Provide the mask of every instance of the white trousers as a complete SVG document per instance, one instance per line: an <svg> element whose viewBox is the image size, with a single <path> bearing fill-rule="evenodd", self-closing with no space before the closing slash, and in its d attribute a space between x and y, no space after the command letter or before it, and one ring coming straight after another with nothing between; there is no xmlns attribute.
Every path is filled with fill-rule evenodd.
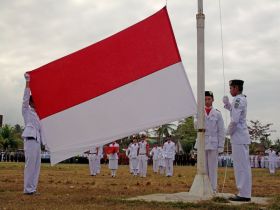
<svg viewBox="0 0 280 210"><path fill-rule="evenodd" d="M146 177L147 171L147 156L145 155L140 155L138 156L139 162L139 176L142 177Z"/></svg>
<svg viewBox="0 0 280 210"><path fill-rule="evenodd" d="M133 173L132 158L129 158L129 169L130 173Z"/></svg>
<svg viewBox="0 0 280 210"><path fill-rule="evenodd" d="M39 178L41 161L41 147L40 143L35 140L25 140L24 143L25 162L24 175L24 193L31 193L36 191L37 189L38 182Z"/></svg>
<svg viewBox="0 0 280 210"><path fill-rule="evenodd" d="M118 169L118 159L109 159L109 167L108 165L109 169L114 170Z"/></svg>
<svg viewBox="0 0 280 210"><path fill-rule="evenodd" d="M135 158L131 158L130 160L131 164L131 168L133 173L133 175L137 175L138 169L138 162L139 162L136 156Z"/></svg>
<svg viewBox="0 0 280 210"><path fill-rule="evenodd" d="M173 176L173 158L165 158L166 172L166 176Z"/></svg>
<svg viewBox="0 0 280 210"><path fill-rule="evenodd" d="M274 160L269 160L269 172L272 174L276 173L275 172L276 165Z"/></svg>
<svg viewBox="0 0 280 210"><path fill-rule="evenodd" d="M96 175L98 171L98 162L100 162L100 160L96 154L91 154L89 157L89 162L90 174L92 175Z"/></svg>
<svg viewBox="0 0 280 210"><path fill-rule="evenodd" d="M237 188L239 191L238 196L249 198L251 198L252 184L252 177L250 164L249 153L249 145L242 144L238 145L236 144L232 144L232 154L234 170L235 179Z"/></svg>
<svg viewBox="0 0 280 210"><path fill-rule="evenodd" d="M218 151L216 150L205 150L205 165L206 173L208 176L209 177L212 188L213 191L217 191L217 178L218 160Z"/></svg>
<svg viewBox="0 0 280 210"><path fill-rule="evenodd" d="M153 159L153 172L157 173L159 169L159 160L157 159Z"/></svg>

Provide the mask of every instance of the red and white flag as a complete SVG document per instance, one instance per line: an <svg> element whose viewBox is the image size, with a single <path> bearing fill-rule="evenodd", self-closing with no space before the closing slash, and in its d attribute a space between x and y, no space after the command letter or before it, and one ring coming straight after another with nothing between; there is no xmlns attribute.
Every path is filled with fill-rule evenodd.
<svg viewBox="0 0 280 210"><path fill-rule="evenodd" d="M36 107L45 135L48 146L51 152L51 163L54 164L86 151L93 145L104 144L123 137L163 124L193 115L196 111L196 102L180 57L166 7L138 23L112 36L76 52L52 62L30 72L31 81L30 86Z"/></svg>

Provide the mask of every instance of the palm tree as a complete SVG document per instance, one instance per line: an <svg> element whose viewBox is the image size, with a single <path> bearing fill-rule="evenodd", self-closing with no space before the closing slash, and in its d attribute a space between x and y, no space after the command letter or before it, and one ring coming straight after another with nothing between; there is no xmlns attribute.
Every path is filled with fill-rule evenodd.
<svg viewBox="0 0 280 210"><path fill-rule="evenodd" d="M159 142L157 143L162 144L163 142L163 138L166 137L170 136L175 132L176 128L176 124L172 123L167 123L169 124L164 124L154 129L154 133L155 132L157 137L158 137Z"/></svg>
<svg viewBox="0 0 280 210"><path fill-rule="evenodd" d="M22 143L21 136L20 138L21 133L18 133L15 129L15 128L11 126L6 124L0 130L0 147L5 150L10 149L18 149L19 146L22 147Z"/></svg>

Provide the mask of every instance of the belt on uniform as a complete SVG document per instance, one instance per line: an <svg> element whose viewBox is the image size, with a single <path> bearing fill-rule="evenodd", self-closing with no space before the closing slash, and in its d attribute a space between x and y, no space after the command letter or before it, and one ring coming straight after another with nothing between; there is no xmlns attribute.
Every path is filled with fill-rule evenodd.
<svg viewBox="0 0 280 210"><path fill-rule="evenodd" d="M36 138L32 137L26 137L26 140L38 140Z"/></svg>
<svg viewBox="0 0 280 210"><path fill-rule="evenodd" d="M139 155L146 155L146 153L141 153L143 154L140 153Z"/></svg>
<svg viewBox="0 0 280 210"><path fill-rule="evenodd" d="M98 154L96 153L88 153L91 154Z"/></svg>

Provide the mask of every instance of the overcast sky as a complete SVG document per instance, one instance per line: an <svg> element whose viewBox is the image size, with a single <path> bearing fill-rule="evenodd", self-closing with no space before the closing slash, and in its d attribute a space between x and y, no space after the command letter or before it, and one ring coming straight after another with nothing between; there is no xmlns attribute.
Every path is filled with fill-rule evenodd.
<svg viewBox="0 0 280 210"><path fill-rule="evenodd" d="M25 81L23 77L24 72L29 71L92 44L113 34L143 19L161 9L165 4L166 0L40 0L0 0L0 114L4 115L4 123L13 125L17 123L23 125L23 120L21 114L21 103ZM237 78L245 80L244 91L248 100L248 120L259 120L263 123L273 123L272 130L277 130L273 134L273 139L280 138L280 113L279 109L280 101L280 15L280 0L221 0L224 44L224 57L226 85L226 94L228 94L228 80ZM195 95L196 95L196 26L197 0L167 0L167 6L173 28L184 65ZM206 89L213 91L216 99L215 105L222 113L225 119L229 120L229 116L222 107L221 99L224 94L224 85L222 65L219 10L219 0L209 0L204 2L204 12L206 16L205 41L206 71Z"/></svg>

